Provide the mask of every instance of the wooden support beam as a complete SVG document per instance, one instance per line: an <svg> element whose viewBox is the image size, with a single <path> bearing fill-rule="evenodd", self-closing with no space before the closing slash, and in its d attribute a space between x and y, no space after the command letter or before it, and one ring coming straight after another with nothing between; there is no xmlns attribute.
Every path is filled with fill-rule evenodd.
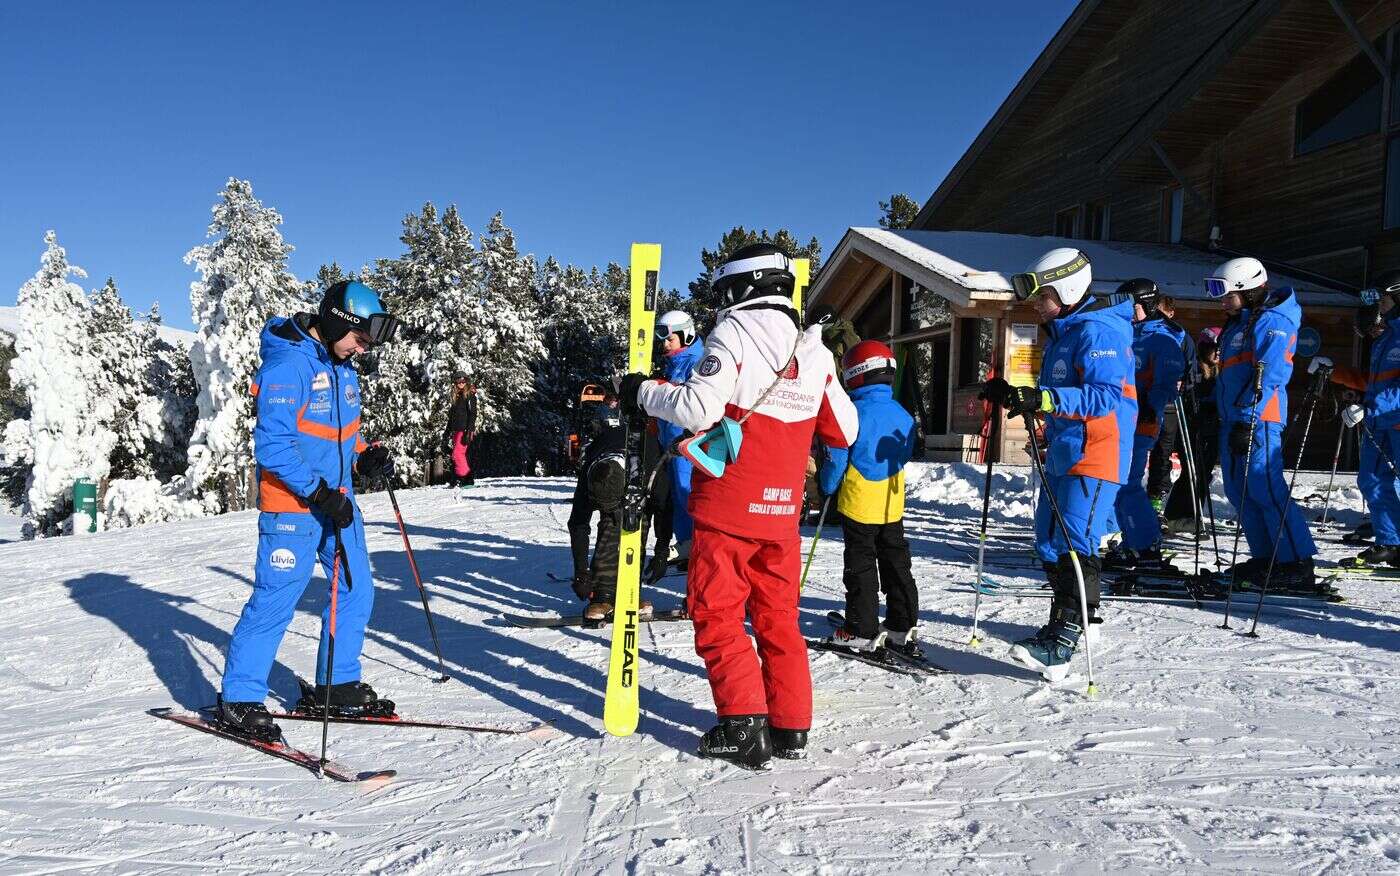
<svg viewBox="0 0 1400 876"><path fill-rule="evenodd" d="M1254 0L1212 45L1208 47L1182 75L1125 132L1098 161L1100 174L1107 177L1131 154L1150 137L1209 80L1223 64L1280 10L1284 0Z"/></svg>
<svg viewBox="0 0 1400 876"><path fill-rule="evenodd" d="M1354 18L1346 9L1340 0L1329 0L1330 5L1354 40L1365 54L1369 57L1384 81L1389 82L1390 78L1390 71L1384 60L1370 40L1366 38Z"/></svg>
<svg viewBox="0 0 1400 876"><path fill-rule="evenodd" d="M1170 158L1155 138L1149 138L1148 143L1150 147L1159 160L1181 187L1184 193L1199 210L1210 212L1210 206L1199 194L1180 170Z"/></svg>

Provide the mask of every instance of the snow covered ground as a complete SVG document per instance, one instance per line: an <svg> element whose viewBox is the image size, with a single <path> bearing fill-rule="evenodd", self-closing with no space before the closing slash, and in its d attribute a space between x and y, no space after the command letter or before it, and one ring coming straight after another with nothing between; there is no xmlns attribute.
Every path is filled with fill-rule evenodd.
<svg viewBox="0 0 1400 876"><path fill-rule="evenodd" d="M0 544L20 540L23 518L18 515L0 510Z"/></svg>
<svg viewBox="0 0 1400 876"><path fill-rule="evenodd" d="M1400 583L1346 584L1354 602L1320 610L1265 608L1256 641L1219 628L1219 611L1145 602L1108 606L1108 641L1096 660L1101 694L1086 700L1082 676L1052 688L1003 658L1004 644L1041 623L1045 600L984 601L984 647L967 647L980 475L972 466L934 466L910 472L910 524L926 634L936 658L956 672L921 683L829 655L813 656L817 709L811 758L759 775L698 759L690 752L712 719L708 688L686 624L648 626L643 638L643 718L636 736L616 740L600 733L607 632L510 629L496 620L501 611L547 613L575 607L567 589L544 574L569 571L564 524L571 485L561 479L490 479L459 502L442 490L405 491L399 498L430 590L453 680L440 686L417 595L385 495L364 500L379 595L366 647L366 678L398 702L404 715L505 723L551 721L552 727L518 738L399 728L332 727L332 753L355 768L397 768L398 778L372 787L320 781L300 768L147 716L150 707L212 704L230 629L247 594L256 527L252 513L69 539L0 545L8 585L0 598L0 872L717 873L881 873L1044 870L1394 872L1400 869L1400 634ZM271 680L276 695L289 699L313 660L324 585L313 583L286 638ZM839 531L824 531L802 607L811 636L825 632L824 612L841 606ZM1005 549L1030 508L1025 470L998 478L992 550ZM320 726L287 722L291 743L314 750ZM664 607L680 598L671 578L653 598ZM1344 523L1358 519L1355 490L1345 495Z"/></svg>

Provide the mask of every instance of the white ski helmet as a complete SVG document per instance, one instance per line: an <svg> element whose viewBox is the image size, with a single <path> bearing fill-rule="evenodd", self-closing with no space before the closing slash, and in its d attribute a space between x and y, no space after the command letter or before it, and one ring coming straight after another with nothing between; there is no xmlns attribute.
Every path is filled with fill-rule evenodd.
<svg viewBox="0 0 1400 876"><path fill-rule="evenodd" d="M1240 257L1226 261L1217 268L1213 275L1206 278L1205 282L1208 294L1214 298L1221 298L1232 292L1244 293L1262 287L1268 280L1265 268L1258 259L1251 257Z"/></svg>
<svg viewBox="0 0 1400 876"><path fill-rule="evenodd" d="M1030 300L1046 287L1053 287L1064 307L1073 307L1080 303L1088 292L1092 279L1092 269L1087 255L1075 248L1063 247L1051 250L1033 262L1024 273L1014 275L1011 279L1014 293L1019 300Z"/></svg>
<svg viewBox="0 0 1400 876"><path fill-rule="evenodd" d="M683 345L688 346L696 340L696 329L693 319L683 311L673 310L665 313L657 319L655 329L655 337L659 340L664 340L672 334L679 334Z"/></svg>

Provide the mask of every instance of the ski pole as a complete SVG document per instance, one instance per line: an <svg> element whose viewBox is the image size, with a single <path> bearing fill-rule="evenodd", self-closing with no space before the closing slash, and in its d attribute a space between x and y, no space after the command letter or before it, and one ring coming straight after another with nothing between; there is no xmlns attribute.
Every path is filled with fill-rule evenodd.
<svg viewBox="0 0 1400 876"><path fill-rule="evenodd" d="M1279 529L1276 535L1267 571L1259 589L1259 594L1250 629L1245 635L1251 638L1258 638L1256 630L1260 611L1270 583L1272 573L1275 567L1278 551L1283 535L1287 528L1287 511L1292 502L1292 497L1298 471L1306 444L1320 391L1321 382L1326 379L1327 369L1320 369L1317 373L1317 377L1307 399L1307 411L1303 426L1303 431L1293 469L1290 477L1286 499L1280 511Z"/></svg>
<svg viewBox="0 0 1400 876"><path fill-rule="evenodd" d="M1054 519L1065 541L1076 577L1080 601L1088 679L1086 695L1091 697L1098 693L1093 673L1092 648L1090 633L1091 620L1087 602L1086 589L1082 569L1077 551L1073 547L1068 528L1061 514L1039 455L1039 442L1035 434L1033 414L1025 411L1023 415L1030 437L1031 455L1043 492L1047 499Z"/></svg>
<svg viewBox="0 0 1400 876"><path fill-rule="evenodd" d="M1187 428L1187 418L1184 411L1185 403L1178 398L1176 413L1185 459L1183 467L1188 481L1189 492L1193 510L1193 529L1198 536L1200 524L1200 511L1197 498L1196 476L1194 472L1195 464L1189 432ZM1200 575L1200 539L1196 536L1193 540L1195 547L1195 575ZM1201 607L1199 600L1194 591L1190 591L1197 608Z"/></svg>
<svg viewBox="0 0 1400 876"><path fill-rule="evenodd" d="M1215 463L1213 459L1206 472L1206 483L1198 499L1204 504L1209 519L1213 553L1216 559L1215 564L1218 569L1220 554L1217 528L1211 493ZM1197 423L1201 423L1200 406L1199 400L1196 395L1196 388L1194 384L1190 394L1192 409L1192 416ZM1200 467L1196 458L1196 446L1193 442L1189 451L1193 458L1193 464L1198 472ZM1198 507L1196 513L1198 521L1200 512ZM1216 440L1218 446L1218 434Z"/></svg>
<svg viewBox="0 0 1400 876"><path fill-rule="evenodd" d="M986 449L986 460L976 573L974 581L975 589L973 627L969 645L976 648L982 643L979 634L980 610L980 598L982 594L985 548L989 518L989 506L999 422L1002 416L999 404L991 403L990 419Z"/></svg>
<svg viewBox="0 0 1400 876"><path fill-rule="evenodd" d="M446 670L439 638L431 612L426 592L406 530L390 477L386 475L384 481L398 525L411 570L420 595L420 599L424 610L428 628L434 645L439 665L440 676L433 682L441 684L450 680Z"/></svg>
<svg viewBox="0 0 1400 876"><path fill-rule="evenodd" d="M1236 529L1232 551L1231 574L1227 592L1222 629L1232 629L1229 624L1233 590L1238 574L1238 549L1240 537L1244 529L1243 513L1248 494L1249 466L1254 446L1254 436L1258 414L1258 407L1262 399L1263 366L1256 363L1254 377L1254 399L1250 409L1250 417L1245 456L1241 463L1241 497L1236 516Z"/></svg>
<svg viewBox="0 0 1400 876"><path fill-rule="evenodd" d="M824 500L815 531L802 572L799 587L799 593L804 588L813 559L830 502L832 497L828 495Z"/></svg>
<svg viewBox="0 0 1400 876"><path fill-rule="evenodd" d="M1325 529L1330 511L1330 505L1335 478L1339 464L1344 439L1347 434L1347 428L1343 425L1339 430L1327 487L1325 493L1324 509L1319 526Z"/></svg>
<svg viewBox="0 0 1400 876"><path fill-rule="evenodd" d="M329 612L327 629L328 637L325 676L325 695L323 705L323 719L320 766L327 764L328 735L333 679L333 668L337 617L339 573L342 568L341 563L345 553L339 527L331 520L331 525L336 527L334 533L335 551L330 586ZM348 557L343 565L347 590L352 588ZM323 768L319 774L324 775Z"/></svg>

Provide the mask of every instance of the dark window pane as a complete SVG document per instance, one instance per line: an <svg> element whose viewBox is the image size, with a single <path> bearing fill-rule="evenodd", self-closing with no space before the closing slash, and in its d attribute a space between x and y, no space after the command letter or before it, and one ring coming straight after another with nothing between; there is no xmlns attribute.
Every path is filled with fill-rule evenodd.
<svg viewBox="0 0 1400 876"><path fill-rule="evenodd" d="M959 340L958 373L958 387L963 388L973 386L986 380L990 370L993 350L993 320L977 318L960 318L958 322Z"/></svg>
<svg viewBox="0 0 1400 876"><path fill-rule="evenodd" d="M1079 232L1079 219L1080 211L1078 206L1061 211L1056 214L1054 236L1068 238L1077 237Z"/></svg>
<svg viewBox="0 0 1400 876"><path fill-rule="evenodd" d="M1400 227L1400 137L1391 137L1387 144L1384 207L1384 226L1386 229Z"/></svg>
<svg viewBox="0 0 1400 876"><path fill-rule="evenodd" d="M1380 122L1382 87L1379 74L1368 56L1360 54L1298 105L1295 126L1295 152L1300 155L1379 130Z"/></svg>
<svg viewBox="0 0 1400 876"><path fill-rule="evenodd" d="M1088 205L1088 217L1085 238L1091 240L1109 240L1109 218L1110 212L1108 204L1098 203Z"/></svg>

